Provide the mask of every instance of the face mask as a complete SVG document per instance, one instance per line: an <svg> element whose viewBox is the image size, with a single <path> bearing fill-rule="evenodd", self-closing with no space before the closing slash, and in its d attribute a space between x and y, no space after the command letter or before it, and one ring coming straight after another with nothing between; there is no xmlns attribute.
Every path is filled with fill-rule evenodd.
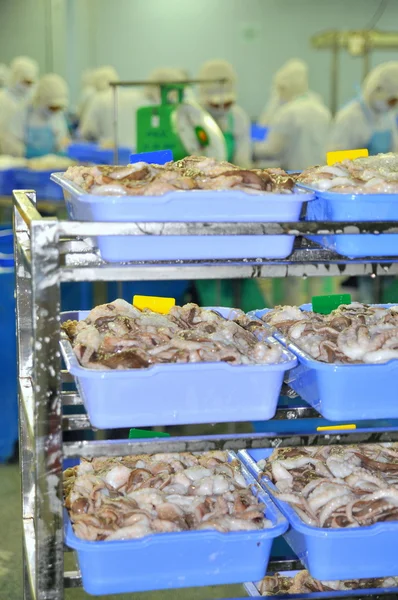
<svg viewBox="0 0 398 600"><path fill-rule="evenodd" d="M391 111L390 107L386 101L382 100L377 100L373 102L373 107L376 112L381 113L387 113L390 109Z"/></svg>

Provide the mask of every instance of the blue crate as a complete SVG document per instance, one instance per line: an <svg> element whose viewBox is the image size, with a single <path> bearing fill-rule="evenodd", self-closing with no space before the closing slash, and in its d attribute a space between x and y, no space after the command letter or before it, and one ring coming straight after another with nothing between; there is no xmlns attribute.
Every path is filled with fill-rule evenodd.
<svg viewBox="0 0 398 600"><path fill-rule="evenodd" d="M18 168L13 170L13 176L15 189L28 189L35 190L38 201L43 200L57 201L62 202L63 200L63 194L59 187L51 180L52 170L41 171L37 171L24 168Z"/></svg>
<svg viewBox="0 0 398 600"><path fill-rule="evenodd" d="M102 148L99 144L84 142L74 142L67 148L67 153L70 158L80 162L85 162L89 163L110 165L115 164L114 157L114 148ZM117 164L122 165L129 164L131 148L123 147L119 147Z"/></svg>
<svg viewBox="0 0 398 600"><path fill-rule="evenodd" d="M275 338L286 346L298 359L298 366L287 373L286 382L298 395L312 406L326 419L333 421L356 421L380 419L398 419L398 389L395 383L398 372L398 359L392 360L382 364L364 364L344 365L323 363L314 359L275 330L273 334ZM270 309L264 309L248 313L252 317L259 318ZM310 310L312 305L306 304L299 308L305 310Z"/></svg>
<svg viewBox="0 0 398 600"><path fill-rule="evenodd" d="M265 505L265 514L272 522L272 527L263 530L222 533L210 530L152 534L139 539L122 541L98 542L83 541L75 535L69 518L65 510L65 541L68 546L76 550L84 588L88 593L96 595L135 592L163 589L238 583L250 580L260 580L265 574L273 540L287 530L287 521L243 465L242 473L253 491ZM236 456L231 452L231 459Z"/></svg>
<svg viewBox="0 0 398 600"><path fill-rule="evenodd" d="M0 195L7 196L12 195L12 192L15 187L14 182L14 168L0 170Z"/></svg>
<svg viewBox="0 0 398 600"><path fill-rule="evenodd" d="M0 325L2 343L0 345L0 376L1 380L0 399L1 414L0 425L0 462L4 462L12 455L15 443L18 439L18 422L16 350L15 306L14 289L15 285L14 280L13 237L12 230L2 225L0 229Z"/></svg>
<svg viewBox="0 0 398 600"><path fill-rule="evenodd" d="M306 220L311 221L390 221L398 221L398 194L344 194L333 192L323 192L308 186L299 186L304 189L315 192L316 199L308 205L307 210ZM310 240L320 244L324 248L330 249L340 254L351 258L372 257L393 257L398 256L398 234L364 234L358 235L342 234L340 235L326 235L306 236Z"/></svg>
<svg viewBox="0 0 398 600"><path fill-rule="evenodd" d="M63 188L69 217L73 220L105 222L109 221L138 222L152 221L163 222L225 222L274 222L299 220L302 204L313 199L313 195L301 193L285 194L249 194L243 191L177 191L154 197L146 196L104 196L89 194L57 172L51 178ZM285 258L292 252L295 236L258 236L239 236L239 244L236 236L149 236L141 235L132 237L124 236L98 236L97 241L102 258L110 262L152 260L171 260L226 259L254 257L273 258Z"/></svg>
<svg viewBox="0 0 398 600"><path fill-rule="evenodd" d="M397 560L395 552L398 532L398 522L381 522L370 526L336 529L315 527L305 524L289 504L279 500L272 493L278 491L269 478L261 476L261 472L256 463L261 459L268 458L273 451L272 449L258 449L247 451L239 451L238 456L253 475L268 492L278 507L288 520L291 527L284 536L286 540L313 577L320 580L349 579L396 576L397 572Z"/></svg>
<svg viewBox="0 0 398 600"><path fill-rule="evenodd" d="M65 339L61 342L62 353L68 370L74 377L92 425L98 428L137 427L217 422L257 420L267 420L274 416L284 375L287 370L295 366L297 360L285 349L282 362L276 364L256 365L231 365L225 362L173 364L162 364L143 369L107 370L85 368L80 365L72 349L70 342ZM74 313L63 313L62 320L83 320L88 314L88 310ZM232 318L236 314L233 310L216 308L223 316ZM248 399L242 403L242 398Z"/></svg>

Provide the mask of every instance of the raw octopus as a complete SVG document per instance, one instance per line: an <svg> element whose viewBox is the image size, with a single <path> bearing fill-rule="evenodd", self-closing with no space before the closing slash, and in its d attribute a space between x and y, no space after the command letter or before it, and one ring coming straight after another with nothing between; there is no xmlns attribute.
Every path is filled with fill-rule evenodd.
<svg viewBox="0 0 398 600"><path fill-rule="evenodd" d="M251 329L250 321L243 316L234 320L228 320L213 311L201 309L196 304L188 304L182 307L174 306L166 316L146 309L142 311L123 300L119 299L112 303L96 306L83 321L67 321L62 326L72 343L75 354L83 366L94 369L111 369L144 368L159 363L216 362L222 361L232 364L257 364L276 363L284 359L280 344L260 340Z"/></svg>
<svg viewBox="0 0 398 600"><path fill-rule="evenodd" d="M347 159L330 166L317 166L304 170L297 178L297 182L307 185L322 191L329 191L341 193L363 194L388 193L396 194L398 190L398 153L393 153L384 154L351 160Z"/></svg>
<svg viewBox="0 0 398 600"><path fill-rule="evenodd" d="M220 162L212 158L191 156L182 160L161 165L150 164L143 162L121 166L72 166L66 171L65 176L85 190L93 194L108 195L158 196L169 192L180 190L225 190L229 189L242 190L248 193L291 193L295 184L295 179L281 169L242 169L230 163L224 161Z"/></svg>
<svg viewBox="0 0 398 600"><path fill-rule="evenodd" d="M269 479L276 485L277 491L274 496L289 503L303 521L310 526L325 528L338 528L367 526L379 522L398 521L398 444L371 444L369 445L335 446L292 448L280 448L273 452L269 459L259 461L258 466Z"/></svg>
<svg viewBox="0 0 398 600"><path fill-rule="evenodd" d="M374 589L390 587L398 587L398 577L394 577L363 579L320 581L313 578L306 569L297 573L294 577L284 576L277 573L272 576L267 576L258 584L258 588L261 595L266 596L292 594L306 594L316 592L325 592L364 589Z"/></svg>
<svg viewBox="0 0 398 600"><path fill-rule="evenodd" d="M112 458L94 458L90 460L82 459L80 465L64 471L64 486L65 504L69 512L75 534L82 539L93 541L107 541L139 538L152 533L157 533L212 529L222 532L265 529L273 525L264 515L264 505L254 496L242 475L239 461L228 462L228 453L219 451L201 454L185 453L170 453Z"/></svg>
<svg viewBox="0 0 398 600"><path fill-rule="evenodd" d="M349 305L342 305L327 316L309 311L301 311L298 307L290 306L280 306L264 314L262 318L264 322L280 331L293 343L317 360L328 363L346 364L367 363L381 363L398 358L398 307L393 306L388 308L372 306L359 303L353 303Z"/></svg>

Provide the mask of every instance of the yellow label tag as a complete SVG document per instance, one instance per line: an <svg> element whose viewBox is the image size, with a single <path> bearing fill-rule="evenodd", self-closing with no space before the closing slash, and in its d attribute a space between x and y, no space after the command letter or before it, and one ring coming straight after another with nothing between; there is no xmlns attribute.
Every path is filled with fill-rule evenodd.
<svg viewBox="0 0 398 600"><path fill-rule="evenodd" d="M133 306L141 310L147 308L155 312L162 314L167 314L170 310L176 303L174 298L160 297L151 296L135 295L133 298Z"/></svg>
<svg viewBox="0 0 398 600"><path fill-rule="evenodd" d="M353 424L348 424L346 425L341 425L325 426L321 426L317 427L317 431L326 431L331 430L329 431L336 430L355 430L357 425Z"/></svg>
<svg viewBox="0 0 398 600"><path fill-rule="evenodd" d="M353 150L338 151L328 152L326 156L327 160L327 165L330 166L347 159L353 160L357 158L368 157L369 153L368 154L368 149L357 149Z"/></svg>

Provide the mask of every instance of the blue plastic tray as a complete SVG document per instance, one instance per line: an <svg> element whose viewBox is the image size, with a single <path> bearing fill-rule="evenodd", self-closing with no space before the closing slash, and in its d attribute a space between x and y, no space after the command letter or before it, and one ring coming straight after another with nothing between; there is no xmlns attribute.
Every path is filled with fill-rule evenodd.
<svg viewBox="0 0 398 600"><path fill-rule="evenodd" d="M84 588L88 593L96 595L135 592L162 589L239 583L250 580L259 580L265 575L273 539L287 531L287 521L246 469L242 466L242 472L253 491L266 506L265 515L273 522L273 527L257 531L224 533L213 531L195 531L155 534L137 540L91 542L79 539L74 533L69 517L65 510L65 541L68 546L76 550Z"/></svg>
<svg viewBox="0 0 398 600"><path fill-rule="evenodd" d="M398 572L398 565L396 551L396 544L398 533L398 522L377 523L370 526L338 529L318 528L305 524L290 505L275 498L272 494L272 490L276 491L275 487L268 477L262 477L260 482L270 494L277 506L289 521L290 527L284 537L313 577L322 580L383 577L396 576ZM247 451L239 451L238 456L258 481L261 472L256 463L261 459L269 457L273 449L259 449Z"/></svg>
<svg viewBox="0 0 398 600"><path fill-rule="evenodd" d="M285 379L289 386L325 418L331 421L351 420L394 419L398 418L398 388L395 381L398 376L398 359L392 360L386 363L375 365L366 364L346 365L327 364L314 359L291 342L273 328L273 336L289 349L298 359L298 366L290 371ZM248 316L260 318L271 309L265 309L250 312ZM311 305L307 304L299 307L304 310L311 310Z"/></svg>
<svg viewBox="0 0 398 600"><path fill-rule="evenodd" d="M59 173L52 174L52 179L62 187L69 216L73 220L87 221L160 222L267 222L291 221L299 220L302 204L312 199L314 195L306 193L258 195L237 191L178 191L156 197L98 196L86 193ZM163 236L143 236L130 237L122 236L99 236L97 241L102 257L108 261L173 260L225 259L244 258L286 258L292 251L295 236Z"/></svg>
<svg viewBox="0 0 398 600"><path fill-rule="evenodd" d="M12 194L13 189L15 188L14 181L14 168L9 168L11 169L6 169L0 170L0 195L8 196Z"/></svg>
<svg viewBox="0 0 398 600"><path fill-rule="evenodd" d="M144 369L110 370L94 370L85 368L80 365L68 340L64 339L61 343L62 352L68 370L74 377L92 425L99 428L136 427L201 423L234 422L253 420L268 420L274 416L285 371L295 366L297 362L294 356L284 349L283 362L272 365L239 365L233 366L223 362L209 363L163 364ZM89 311L62 313L62 320L82 320L88 315ZM236 313L228 308L216 308L223 316L232 318Z"/></svg>
<svg viewBox="0 0 398 600"><path fill-rule="evenodd" d="M80 162L85 162L97 164L103 164L110 165L114 164L114 152L113 148L103 148L97 144L84 142L75 142L68 147L67 152L69 157ZM119 147L118 152L118 164L123 165L129 163L131 148L123 147Z"/></svg>
<svg viewBox="0 0 398 600"><path fill-rule="evenodd" d="M299 186L304 189L315 192L316 199L308 205L307 210L306 220L325 221L394 221L398 220L398 194L341 194L334 192L322 192L307 186ZM392 234L379 235L373 234L355 235L345 234L343 235L332 235L308 236L309 239L319 244L325 248L330 249L350 258L371 257L381 256L386 257L398 256L398 235Z"/></svg>
<svg viewBox="0 0 398 600"><path fill-rule="evenodd" d="M358 593L359 590L348 590L344 591L313 592L302 594L282 594L275 596L267 596L278 600L327 600L331 598L348 598L352 597L354 593ZM363 596L374 595L397 594L398 588L396 587L391 587L389 588L377 588L361 589L360 592ZM260 597L260 593L258 588L259 582L257 583L246 583L245 588L250 597ZM283 571L278 574L284 577L289 577L293 578L299 571Z"/></svg>
<svg viewBox="0 0 398 600"><path fill-rule="evenodd" d="M51 180L52 170L41 171L26 169L18 169L13 169L13 183L16 189L32 189L36 191L37 199L39 200L63 201L63 194L59 187Z"/></svg>

